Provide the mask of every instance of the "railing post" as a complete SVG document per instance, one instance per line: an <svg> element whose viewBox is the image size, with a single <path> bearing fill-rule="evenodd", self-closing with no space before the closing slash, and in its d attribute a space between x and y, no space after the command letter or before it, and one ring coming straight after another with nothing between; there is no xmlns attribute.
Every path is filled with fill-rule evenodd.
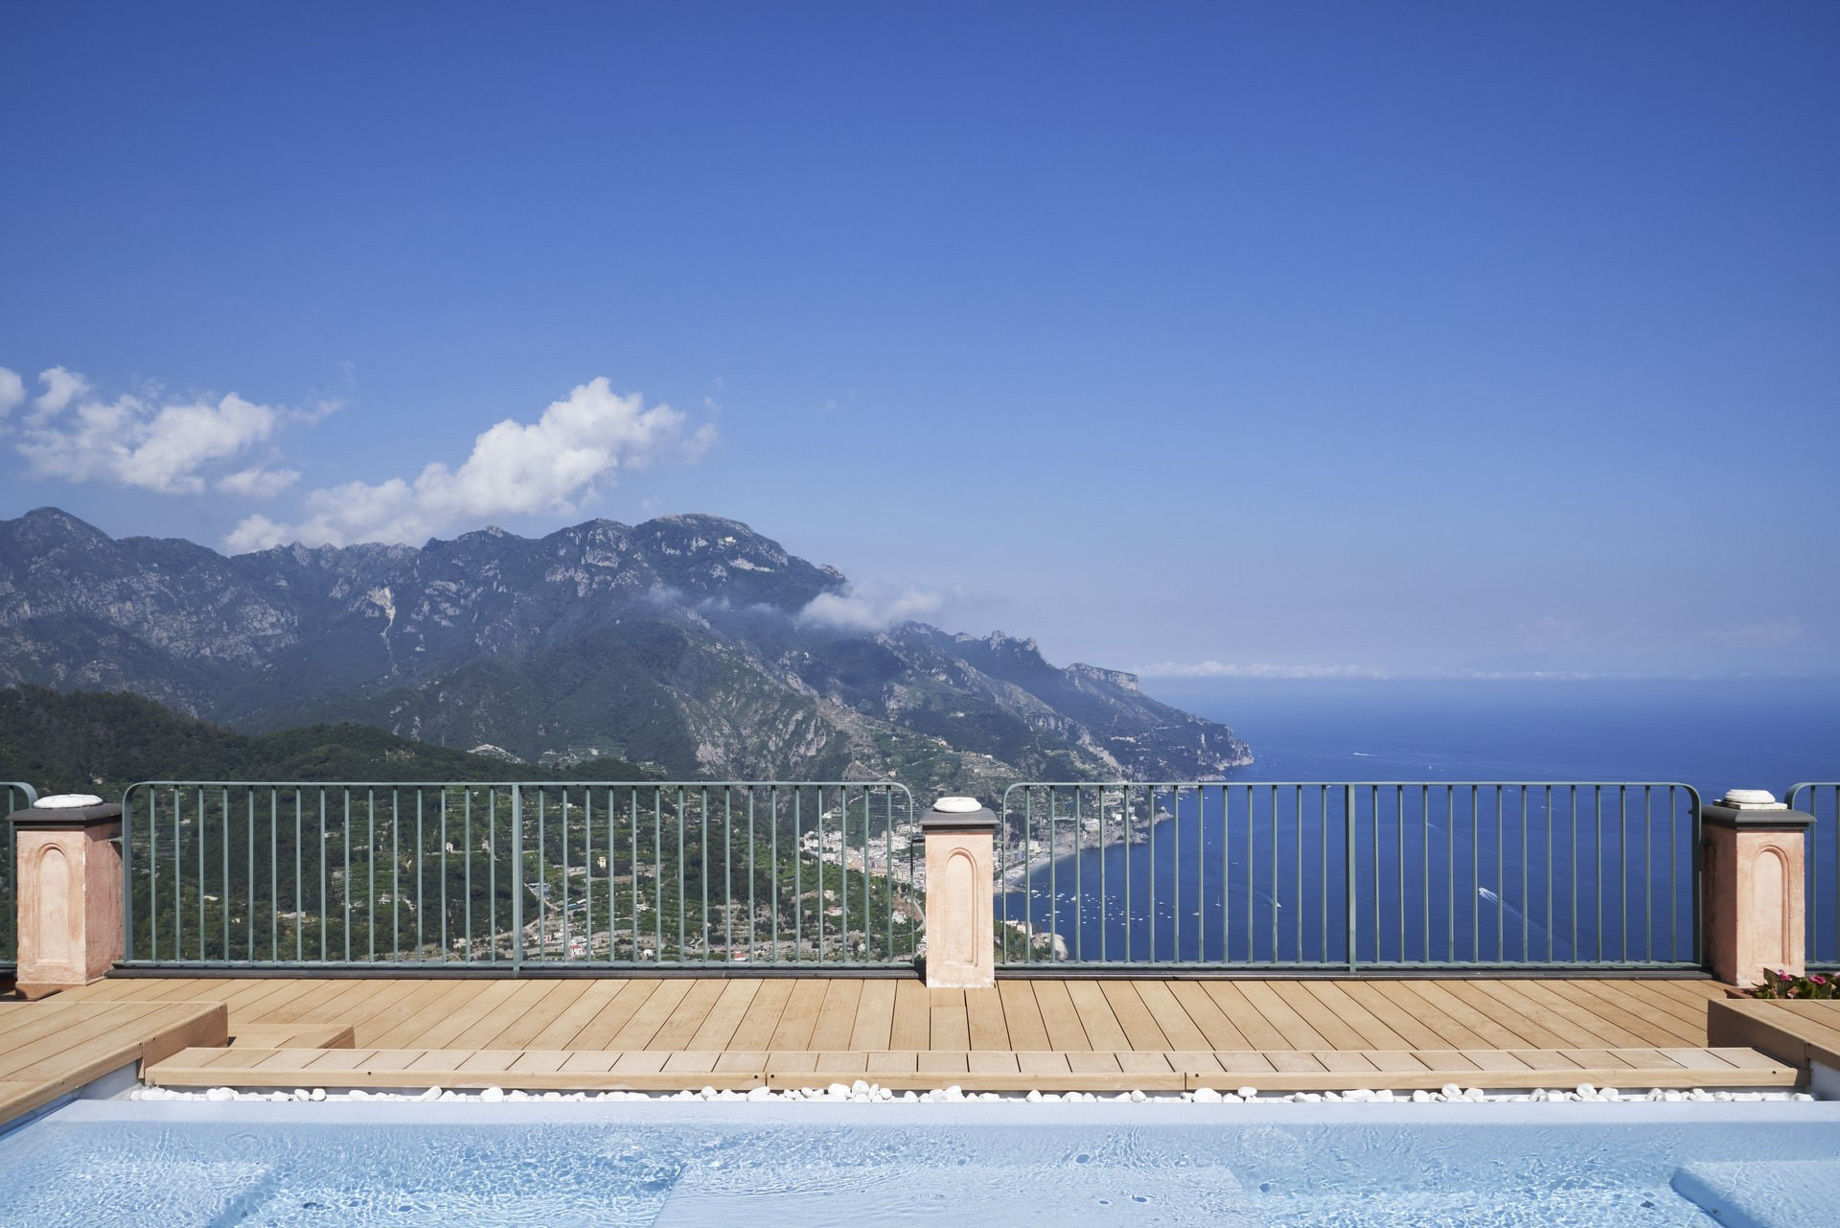
<svg viewBox="0 0 1840 1228"><path fill-rule="evenodd" d="M1760 983L1765 968L1800 975L1804 972L1806 917L1804 839L1814 816L1789 808L1764 790L1730 790L1721 801L1703 806L1701 864L1706 959L1715 977L1731 985L1748 986Z"/></svg>
<svg viewBox="0 0 1840 1228"><path fill-rule="evenodd" d="M523 923L523 893L525 889L523 862L523 824L521 787L514 783L511 787L512 798L511 831L511 855L513 879L512 888L512 965L514 974L521 970L524 954Z"/></svg>
<svg viewBox="0 0 1840 1228"><path fill-rule="evenodd" d="M993 840L997 816L970 797L943 797L919 820L925 843L926 881L926 982L929 988L970 989L994 987L994 934Z"/></svg>
<svg viewBox="0 0 1840 1228"><path fill-rule="evenodd" d="M40 799L35 805L8 816L16 831L17 935L17 989L29 1000L97 981L122 956L124 928L122 863L119 843L122 808L91 795L64 795Z"/></svg>

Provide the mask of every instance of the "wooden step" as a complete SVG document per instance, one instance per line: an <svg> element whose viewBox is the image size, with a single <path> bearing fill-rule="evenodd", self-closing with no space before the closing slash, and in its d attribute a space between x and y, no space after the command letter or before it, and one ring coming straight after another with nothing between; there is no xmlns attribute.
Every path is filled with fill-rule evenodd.
<svg viewBox="0 0 1840 1228"><path fill-rule="evenodd" d="M955 1085L969 1091L1171 1091L1252 1087L1264 1092L1344 1090L1436 1090L1448 1084L1492 1090L1569 1089L1583 1083L1628 1090L1703 1088L1794 1088L1798 1069L1749 1048L1441 1050L1209 1051L737 1051L262 1048L239 1046L188 1049L149 1067L143 1076L152 1084L173 1088L224 1086L255 1088L331 1087L568 1090L793 1089L863 1080L896 1090L925 1090Z"/></svg>
<svg viewBox="0 0 1840 1228"><path fill-rule="evenodd" d="M270 1050L281 1049L350 1049L354 1047L354 1029L351 1025L283 1023L279 1024L239 1024L233 1027L230 1042L235 1047Z"/></svg>

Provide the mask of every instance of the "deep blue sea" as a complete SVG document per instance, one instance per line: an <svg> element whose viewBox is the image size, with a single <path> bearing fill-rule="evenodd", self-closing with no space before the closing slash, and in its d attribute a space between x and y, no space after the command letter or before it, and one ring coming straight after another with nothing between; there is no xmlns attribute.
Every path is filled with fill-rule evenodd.
<svg viewBox="0 0 1840 1228"><path fill-rule="evenodd" d="M1251 745L1257 763L1231 773L1232 789L1159 796L1148 803L1164 816L1147 839L1065 858L1031 875L1029 892L1002 901L1008 917L1059 935L1076 958L1336 964L1342 962L1694 963L1691 794L1671 789L1445 787L1460 782L1633 782L1689 785L1711 802L1730 788L1764 788L1781 796L1797 782L1840 780L1840 683L1767 680L1727 682L1251 682L1151 689L1155 697L1228 724ZM1817 959L1840 959L1840 866L1832 790L1822 791L1811 859ZM1089 822L1103 802L1098 791L1054 800L1056 822ZM1283 789L1279 782L1427 782L1431 788Z"/></svg>

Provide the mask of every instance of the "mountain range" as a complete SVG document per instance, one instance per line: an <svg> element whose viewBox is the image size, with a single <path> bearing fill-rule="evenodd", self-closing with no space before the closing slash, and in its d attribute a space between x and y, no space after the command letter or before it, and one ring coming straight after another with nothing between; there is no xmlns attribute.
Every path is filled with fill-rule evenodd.
<svg viewBox="0 0 1840 1228"><path fill-rule="evenodd" d="M363 723L406 737L524 762L566 766L602 756L633 761L677 779L899 779L920 790L959 789L989 797L1021 779L1210 779L1251 758L1232 730L1145 697L1133 675L1083 664L1053 667L1030 639L953 634L913 621L875 632L837 627L812 616L814 599L848 589L842 573L798 558L741 523L705 515L666 516L633 526L597 519L532 540L492 528L422 545L288 546L228 557L190 541L109 535L54 507L0 523L0 684L132 692L247 733L325 723Z"/></svg>

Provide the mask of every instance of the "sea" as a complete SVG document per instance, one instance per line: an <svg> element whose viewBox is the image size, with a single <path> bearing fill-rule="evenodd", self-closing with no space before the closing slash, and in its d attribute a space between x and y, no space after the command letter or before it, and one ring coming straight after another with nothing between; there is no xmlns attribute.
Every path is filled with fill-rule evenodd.
<svg viewBox="0 0 1840 1228"><path fill-rule="evenodd" d="M1781 799L1798 783L1840 781L1840 681L1746 680L1333 681L1259 680L1150 686L1152 697L1231 726L1253 748L1254 764L1231 771L1228 790L1162 795L1147 801L1162 817L1146 838L1063 858L1029 874L1027 888L999 898L1000 912L1033 939L1027 957L1159 963L1530 963L1629 965L1697 962L1690 792L1712 802L1732 788L1767 789ZM1811 837L1810 885L1815 921L1811 958L1840 960L1840 835L1832 788L1797 795L1820 819ZM1361 790L1289 788L1300 782L1373 785Z"/></svg>

